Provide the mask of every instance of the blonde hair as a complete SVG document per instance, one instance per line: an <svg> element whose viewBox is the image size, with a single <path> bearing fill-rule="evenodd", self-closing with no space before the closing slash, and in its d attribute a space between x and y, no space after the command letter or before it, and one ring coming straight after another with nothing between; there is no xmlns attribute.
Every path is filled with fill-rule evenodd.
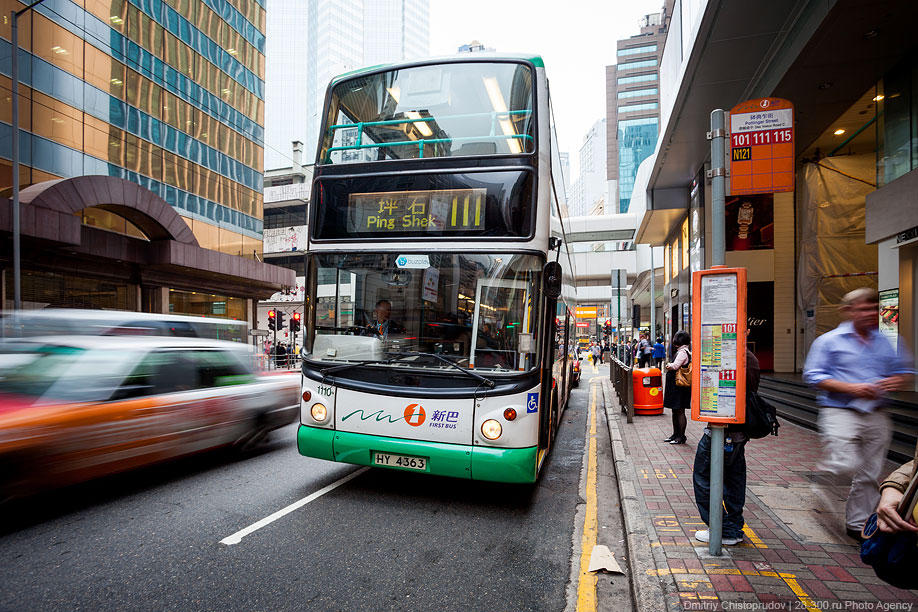
<svg viewBox="0 0 918 612"><path fill-rule="evenodd" d="M879 297L878 293L875 289L868 287L862 287L851 291L844 295L842 299L842 307L849 307L855 304L860 303L879 304Z"/></svg>

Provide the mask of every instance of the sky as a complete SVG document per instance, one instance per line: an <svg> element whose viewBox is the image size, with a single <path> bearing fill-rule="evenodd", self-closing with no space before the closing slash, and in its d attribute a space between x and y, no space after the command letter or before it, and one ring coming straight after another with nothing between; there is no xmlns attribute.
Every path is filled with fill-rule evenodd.
<svg viewBox="0 0 918 612"><path fill-rule="evenodd" d="M577 155L585 134L594 123L605 116L605 66L616 63L616 41L639 33L641 16L661 11L664 0L568 0L564 2L541 0L430 0L430 51L433 56L455 54L460 45L476 40L499 52L523 52L542 55L550 85L560 149L570 153L572 175L577 176Z"/></svg>

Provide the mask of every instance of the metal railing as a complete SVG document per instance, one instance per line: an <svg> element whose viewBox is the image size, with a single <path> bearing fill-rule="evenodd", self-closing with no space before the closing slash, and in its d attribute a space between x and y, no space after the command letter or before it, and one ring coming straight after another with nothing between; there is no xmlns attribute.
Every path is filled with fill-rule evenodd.
<svg viewBox="0 0 918 612"><path fill-rule="evenodd" d="M610 364L610 378L613 388L617 394L622 413L625 413L627 417L627 423L632 423L634 416L634 402L632 376L633 366L627 364L621 361L617 357L612 357Z"/></svg>
<svg viewBox="0 0 918 612"><path fill-rule="evenodd" d="M332 153L340 151L352 151L376 148L387 148L399 146L418 146L418 152L419 158L424 158L424 144L434 144L460 142L480 142L486 140L521 140L533 142L534 138L528 134L497 134L498 116L507 117L532 114L532 110L517 110L515 111L499 111L454 115L396 119L378 121L331 125L328 129L331 134L340 129L357 128L357 137L355 143L351 145L335 146L329 148L326 155L326 163L330 163ZM491 117L490 134L485 135L411 140L377 143L363 143L364 127L399 125L410 123L426 123L444 119L459 119L483 117Z"/></svg>

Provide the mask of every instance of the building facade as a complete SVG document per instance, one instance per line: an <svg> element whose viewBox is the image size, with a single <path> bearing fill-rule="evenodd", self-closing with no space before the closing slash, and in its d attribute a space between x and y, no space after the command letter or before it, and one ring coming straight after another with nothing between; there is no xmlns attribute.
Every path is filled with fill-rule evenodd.
<svg viewBox="0 0 918 612"><path fill-rule="evenodd" d="M312 184L313 168L311 164L303 165L303 144L297 141L293 143L289 166L267 170L265 174L264 257L266 262L291 270L295 276L295 283L259 302L257 317L260 329L267 329L269 310L285 312L287 324L295 313L302 315L305 296L305 256L307 240L308 206ZM294 339L287 326L278 332L278 341L292 343Z"/></svg>
<svg viewBox="0 0 918 612"><path fill-rule="evenodd" d="M584 137L579 153L579 173L573 188L573 205L570 209L571 216L579 216L595 214L603 214L608 198L608 193L606 175L606 119L603 118L594 123Z"/></svg>
<svg viewBox="0 0 918 612"><path fill-rule="evenodd" d="M327 86L332 77L365 66L424 57L429 54L429 0L351 0L344 2L336 0L307 0L307 29L305 35L308 42L306 111L307 129L305 152L310 161L314 159L318 144L318 134ZM285 132L279 140L289 142L297 136ZM281 109L282 114L290 109Z"/></svg>
<svg viewBox="0 0 918 612"><path fill-rule="evenodd" d="M918 185L918 160L914 146L918 125L918 104L915 99L918 59L909 31L918 15L918 6L908 0L884 0L867 4L846 0L823 5L782 0L770 4L750 22L739 8L725 9L722 1L706 0L674 14L661 64L661 138L635 189L646 193L647 205L636 237L639 242L664 247L664 313L668 334L691 323L691 272L711 266L710 142L706 138L712 109L728 110L747 99L781 98L794 104L794 191L733 196L728 178L725 216L726 265L747 268L749 341L764 370L799 373L814 339L839 324L841 297L850 290L865 286L880 291L880 331L894 340L900 335L913 354L918 345L918 213L913 194ZM729 71L730 79L708 78Z"/></svg>
<svg viewBox="0 0 918 612"><path fill-rule="evenodd" d="M286 271L262 264L262 207L265 11L262 3L233 0L183 1L147 3L121 1L43 4L19 18L21 200L34 205L23 213L23 301L28 306L62 305L181 312L250 319L254 297L275 291L289 279ZM11 98L0 98L0 187L8 197L11 187ZM0 21L0 70L6 91L10 92L10 21ZM4 297L11 299L10 251L3 250ZM3 201L0 232L10 231L9 201ZM23 4L2 0L0 8L6 15ZM67 218L51 226L61 214L75 216L77 225Z"/></svg>
<svg viewBox="0 0 918 612"><path fill-rule="evenodd" d="M305 107L308 94L308 57L309 44L305 34L308 29L308 5L301 0L267 0L265 55L270 61L266 61L265 110L265 168L279 168L292 165L289 151L291 141L306 141L309 117Z"/></svg>
<svg viewBox="0 0 918 612"><path fill-rule="evenodd" d="M640 34L617 41L617 64L606 67L606 116L607 122L606 175L613 188L617 206L608 206L621 213L628 212L638 166L654 151L659 131L659 101L660 97L659 72L669 17L673 9L674 0L667 0L662 12L646 15L642 20Z"/></svg>

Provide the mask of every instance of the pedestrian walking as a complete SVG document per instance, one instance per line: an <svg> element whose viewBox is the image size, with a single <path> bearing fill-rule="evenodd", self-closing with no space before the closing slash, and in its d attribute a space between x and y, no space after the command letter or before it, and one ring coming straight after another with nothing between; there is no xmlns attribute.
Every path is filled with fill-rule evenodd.
<svg viewBox="0 0 918 612"><path fill-rule="evenodd" d="M650 339L650 334L646 334L643 338L641 345L642 356L642 367L647 368L651 367L652 361L653 345Z"/></svg>
<svg viewBox="0 0 918 612"><path fill-rule="evenodd" d="M665 357L665 348L662 337L658 337L653 347L653 351L652 356L654 363L655 367L662 369L662 364Z"/></svg>
<svg viewBox="0 0 918 612"><path fill-rule="evenodd" d="M609 351L609 346L607 342L603 342L601 346L600 363L605 364L606 362L606 355Z"/></svg>
<svg viewBox="0 0 918 612"><path fill-rule="evenodd" d="M747 469L745 458L745 445L749 438L744 432L743 425L728 425L725 433L723 477L723 491L722 544L728 546L739 544L743 541L744 510ZM710 490L711 428L706 427L697 447L693 468L693 486L696 504L701 518L706 525L710 525ZM747 349L746 354L746 388L747 406L749 395L757 393L760 377L760 365L753 353ZM695 539L702 542L710 542L710 530L699 530L694 533Z"/></svg>
<svg viewBox="0 0 918 612"><path fill-rule="evenodd" d="M674 334L671 344L670 362L666 366L663 406L671 410L672 416L673 433L663 441L674 445L685 444L687 440L685 434L687 422L685 413L685 409L690 409L691 401L690 387L676 385L676 373L682 367L686 366L691 363L690 342L690 337L687 332L680 330Z"/></svg>
<svg viewBox="0 0 918 612"><path fill-rule="evenodd" d="M591 348L592 360L594 367L601 363L601 349L598 343L594 343Z"/></svg>
<svg viewBox="0 0 918 612"><path fill-rule="evenodd" d="M846 532L859 541L864 523L877 506L880 498L878 482L891 438L890 420L884 408L887 393L904 387L911 382L914 371L910 368L911 358L900 340L898 351L878 330L879 295L873 288L859 288L843 296L841 311L846 320L837 327L816 339L811 347L804 368L804 380L819 390L818 402L820 406L817 422L823 447L823 455L818 467L823 485L850 485L845 512Z"/></svg>

